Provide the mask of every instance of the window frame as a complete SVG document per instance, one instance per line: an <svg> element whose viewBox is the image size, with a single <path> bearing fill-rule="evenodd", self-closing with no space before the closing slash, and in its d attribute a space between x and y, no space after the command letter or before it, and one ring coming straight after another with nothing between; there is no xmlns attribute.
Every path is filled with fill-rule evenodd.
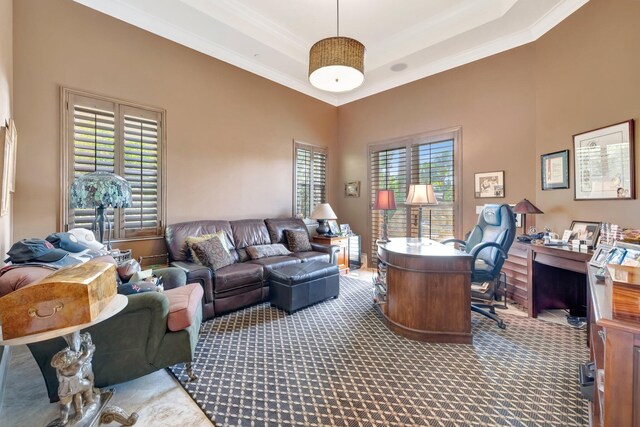
<svg viewBox="0 0 640 427"><path fill-rule="evenodd" d="M93 100L98 104L112 104L115 119L114 138L116 142L114 146L116 159L115 172L122 176L120 171L124 166L124 116L128 109L144 110L143 114L155 114L159 116L158 125L158 137L161 141L158 145L158 189L157 198L158 220L157 233L142 234L127 237L124 224L120 225L124 211L113 218L114 229L122 235L112 238L112 243L131 241L151 240L164 237L167 211L166 149L167 145L166 110L125 100L60 86L60 166L60 186L61 190L59 230L68 231L70 210L69 202L70 186L73 181L74 151L72 146L73 140L69 134L73 128L70 122L70 99L74 96L89 98Z"/></svg>
<svg viewBox="0 0 640 427"><path fill-rule="evenodd" d="M444 141L453 140L454 183L453 187L454 195L454 200L452 204L455 221L453 233L455 238L461 238L462 230L462 213L463 209L462 186L463 175L462 166L462 127L453 127L445 129L421 133L368 144L367 149L367 181L369 188L369 205L368 226L372 255L371 260L375 263L375 242L373 232L373 208L375 201L375 196L373 192L371 163L373 154L381 151L404 148L406 155L405 161L406 165L405 175L407 190L412 181L415 160L413 147L416 146ZM407 209L405 213L406 219L406 235L410 237L412 226L411 209ZM396 196L396 205L404 205L404 200L400 200Z"/></svg>
<svg viewBox="0 0 640 427"><path fill-rule="evenodd" d="M297 178L298 163L297 162L297 152L298 148L308 149L311 153L311 160L310 169L311 173L310 178L310 185L309 194L311 195L310 202L313 203L314 185L314 178L313 174L314 166L314 152L320 152L324 154L325 158L325 169L324 173L325 177L324 184L324 194L325 204L328 199L328 164L329 160L328 147L309 143L297 140L293 140L293 162L292 207L293 216L297 216L298 209ZM307 223L314 223L317 221L306 217L301 218ZM314 206L309 206L309 216L313 210Z"/></svg>

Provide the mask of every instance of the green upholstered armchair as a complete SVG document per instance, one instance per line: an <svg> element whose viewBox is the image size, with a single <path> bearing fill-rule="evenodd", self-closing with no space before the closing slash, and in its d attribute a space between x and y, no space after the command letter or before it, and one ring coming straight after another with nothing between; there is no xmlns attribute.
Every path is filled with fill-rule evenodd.
<svg viewBox="0 0 640 427"><path fill-rule="evenodd" d="M192 374L190 363L197 343L202 316L202 308L200 302L196 303L195 317L187 328L174 332L168 329L168 320L170 304L169 298L165 294L156 292L147 292L128 296L128 304L122 311L113 317L87 329L90 333L96 348L92 363L96 387L104 387L135 379L160 369L180 363L186 363L188 371ZM51 402L58 401L58 383L55 370L51 365L51 359L56 352L67 346L62 337L43 342L28 345L43 374ZM182 270L175 268L154 270L155 274L163 277L166 290L182 286L186 283L186 275Z"/></svg>

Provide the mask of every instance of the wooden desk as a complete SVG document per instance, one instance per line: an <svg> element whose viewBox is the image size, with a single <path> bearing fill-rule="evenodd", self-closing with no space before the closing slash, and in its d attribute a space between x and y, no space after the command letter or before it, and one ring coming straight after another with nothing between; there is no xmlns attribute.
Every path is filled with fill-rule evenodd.
<svg viewBox="0 0 640 427"><path fill-rule="evenodd" d="M571 314L577 316L586 316L586 277L588 262L592 255L591 251L585 252L575 251L567 247L548 247L519 242L514 242L509 252L509 256L505 262L503 269L507 276L507 290L508 296L527 309L529 317L537 317L538 313L546 309L565 308L569 309Z"/></svg>
<svg viewBox="0 0 640 427"><path fill-rule="evenodd" d="M378 244L379 267L386 271L378 275L381 282L375 287L380 291L377 296L377 305L387 326L396 333L411 339L430 342L461 343L472 344L470 301L470 281L472 256L449 245L444 245L428 239L406 238L393 238L390 243Z"/></svg>
<svg viewBox="0 0 640 427"><path fill-rule="evenodd" d="M591 325L591 359L595 364L598 371L602 370L604 375L596 379L593 402L590 403L590 425L594 426L615 427L640 426L640 290L614 286L608 273L606 282L600 282L595 278L595 267L589 267L588 277L589 287L589 321ZM599 383L601 378L605 384Z"/></svg>

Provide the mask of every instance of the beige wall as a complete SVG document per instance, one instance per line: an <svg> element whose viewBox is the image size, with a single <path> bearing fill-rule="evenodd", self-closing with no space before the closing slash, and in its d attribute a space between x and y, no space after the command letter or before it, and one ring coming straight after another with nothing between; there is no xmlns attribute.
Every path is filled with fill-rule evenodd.
<svg viewBox="0 0 640 427"><path fill-rule="evenodd" d="M9 119L12 115L13 73L13 15L12 0L0 0L0 126L4 126L5 120ZM0 218L0 261L0 266L5 264L3 262L6 253L9 249L12 242L12 209L10 209L10 213ZM4 139L0 140L0 158L0 182L2 178L2 170L4 162ZM16 126L20 129L20 122L16 122Z"/></svg>
<svg viewBox="0 0 640 427"><path fill-rule="evenodd" d="M364 236L363 250L369 250L367 174L367 143L458 125L462 125L463 167L462 186L463 230L469 230L476 221L475 206L484 202L517 202L526 196L546 213L535 218L538 227L547 226L560 233L571 224L571 219L614 222L626 226L639 227L638 211L640 201L573 201L573 176L570 190L540 191L540 155L564 149L572 149L572 135L632 118L637 121L640 115L640 56L637 52L640 29L636 22L640 14L640 2L633 0L591 0L589 3L534 43L355 102L339 108L339 144L342 161L338 176L339 181L359 180L363 182L362 198L356 199L340 198L337 210L342 220ZM475 199L473 193L473 173L491 170L505 170L506 197L502 199ZM636 149L636 164L640 155Z"/></svg>
<svg viewBox="0 0 640 427"><path fill-rule="evenodd" d="M539 218L539 223L548 225L555 230L561 230L568 227L572 220L607 221L625 226L640 227L640 189L636 178L636 194L639 199L622 201L574 201L573 160L573 144L572 135L631 119L636 120L636 177L640 171L639 143L640 111L640 25L640 2L636 0L591 0L590 2L540 39L536 44L537 105L536 109L537 155L570 148L571 189L565 190L543 191L536 185L536 204L546 213ZM540 178L539 165L536 169L536 183Z"/></svg>
<svg viewBox="0 0 640 427"><path fill-rule="evenodd" d="M457 126L462 126L462 225L460 232L470 229L476 220L475 206L495 202L517 203L523 197L534 198L535 136L535 99L533 47L528 45L343 106L339 108L339 143L342 162L338 177L339 181L360 180L363 184L360 198L340 198L338 208L341 221L349 223L355 231L363 235L363 251L369 252L368 208L369 190L366 183L368 166L367 149L369 144L398 137ZM474 172L505 170L505 199L474 199Z"/></svg>
<svg viewBox="0 0 640 427"><path fill-rule="evenodd" d="M21 0L15 3L15 67L16 113L21 125L16 204L15 238L43 237L58 228L60 207L59 171L59 85L65 86L167 109L168 153L168 223L196 219L231 219L292 215L292 178L293 139L329 146L330 154L336 152L337 108L94 11L69 0ZM333 202L337 193L335 160L329 163L329 201ZM136 256L148 252L159 252L136 244Z"/></svg>

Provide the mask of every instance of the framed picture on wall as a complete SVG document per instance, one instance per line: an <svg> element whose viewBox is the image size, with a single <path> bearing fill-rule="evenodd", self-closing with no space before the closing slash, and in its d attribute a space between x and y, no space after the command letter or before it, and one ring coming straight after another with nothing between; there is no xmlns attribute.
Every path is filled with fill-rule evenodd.
<svg viewBox="0 0 640 427"><path fill-rule="evenodd" d="M629 120L624 122L582 133L573 136L574 150L574 184L575 200L620 199L635 199L634 129L634 120Z"/></svg>
<svg viewBox="0 0 640 427"><path fill-rule="evenodd" d="M349 182L345 183L345 197L353 197L355 198L360 197L360 181L351 181L353 182Z"/></svg>
<svg viewBox="0 0 640 427"><path fill-rule="evenodd" d="M569 189L569 150L565 150L541 155L541 170L542 190L565 189Z"/></svg>
<svg viewBox="0 0 640 427"><path fill-rule="evenodd" d="M475 173L474 185L476 198L505 198L504 175L504 171Z"/></svg>

